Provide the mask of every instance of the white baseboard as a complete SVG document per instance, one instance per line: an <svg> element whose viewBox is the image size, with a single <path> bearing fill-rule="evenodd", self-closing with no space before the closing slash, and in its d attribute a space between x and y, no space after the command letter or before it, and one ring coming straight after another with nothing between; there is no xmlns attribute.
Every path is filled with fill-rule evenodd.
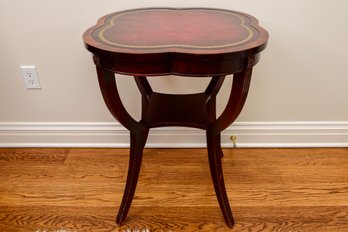
<svg viewBox="0 0 348 232"><path fill-rule="evenodd" d="M0 147L121 147L129 147L129 132L118 123L103 123L95 122L77 123L73 122L69 123L60 123L54 122L50 123L40 123L26 122L20 123L14 122L4 123L0 123ZM222 133L222 147L233 147L233 143L230 139L231 134L237 136L237 147L348 147L348 121L336 121L332 122L237 122ZM205 147L206 143L204 131L196 129L173 127L151 129L146 147Z"/></svg>

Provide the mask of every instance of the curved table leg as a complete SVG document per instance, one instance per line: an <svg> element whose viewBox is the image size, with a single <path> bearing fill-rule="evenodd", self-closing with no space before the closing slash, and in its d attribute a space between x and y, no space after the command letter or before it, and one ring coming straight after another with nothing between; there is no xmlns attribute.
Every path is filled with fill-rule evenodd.
<svg viewBox="0 0 348 232"><path fill-rule="evenodd" d="M145 128L141 133L135 134L131 133L130 137L131 141L130 157L128 170L127 181L122 201L116 220L116 224L121 224L125 219L127 215L133 199L140 171L142 158L143 154L143 149L145 145L147 138L149 130Z"/></svg>
<svg viewBox="0 0 348 232"><path fill-rule="evenodd" d="M146 77L144 76L134 76L134 79L140 92L142 96L142 120L146 114L147 110L148 110L149 102L150 97L153 92L153 91Z"/></svg>
<svg viewBox="0 0 348 232"><path fill-rule="evenodd" d="M227 104L224 110L218 119L213 122L213 123L207 127L212 130L217 134L225 129L234 122L239 115L243 107L246 100L249 89L251 78L252 72L252 68L249 68L244 71L234 74L232 87L229 99Z"/></svg>
<svg viewBox="0 0 348 232"><path fill-rule="evenodd" d="M209 163L210 169L215 191L220 207L222 213L226 223L230 227L234 226L234 221L228 198L226 191L224 182L222 166L221 161L221 147L220 143L221 137L221 131L225 129L228 126L237 118L241 111L245 102L249 88L252 70L251 68L234 75L233 83L229 99L225 109L218 119L214 120L208 127L206 131L208 153Z"/></svg>
<svg viewBox="0 0 348 232"><path fill-rule="evenodd" d="M97 67L98 78L103 97L106 104L109 110L114 117L125 127L130 131L130 155L127 179L125 190L116 220L116 224L121 224L125 219L127 215L133 199L139 175L144 147L146 142L149 131L149 129L139 123L132 118L128 113L124 107L121 100L118 92L114 73L101 68ZM143 104L147 104L145 100Z"/></svg>
<svg viewBox="0 0 348 232"><path fill-rule="evenodd" d="M216 97L224 81L225 77L226 76L213 76L208 86L205 91L205 94L209 95L209 99L206 105L207 113L209 117L212 121L216 120ZM221 148L221 134L219 134L216 138L215 146L216 146L221 157L223 157L223 152Z"/></svg>
<svg viewBox="0 0 348 232"><path fill-rule="evenodd" d="M124 107L120 98L117 87L114 73L110 71L101 68L97 66L97 71L99 84L102 94L105 103L114 118L130 131L136 131L141 129L141 125L131 117Z"/></svg>
<svg viewBox="0 0 348 232"><path fill-rule="evenodd" d="M221 156L220 152L221 147L217 145L217 139L220 135L215 134L211 131L207 131L206 136L207 134L207 143L209 163L212 178L216 195L224 218L226 223L228 227L232 228L234 221L232 213L226 191L224 181L221 160Z"/></svg>

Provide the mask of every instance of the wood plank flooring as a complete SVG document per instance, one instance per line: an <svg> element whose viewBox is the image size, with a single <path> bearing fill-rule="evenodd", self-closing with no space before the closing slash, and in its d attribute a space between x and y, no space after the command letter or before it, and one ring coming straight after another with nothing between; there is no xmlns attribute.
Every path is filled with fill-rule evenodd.
<svg viewBox="0 0 348 232"><path fill-rule="evenodd" d="M126 178L128 161L128 149L66 149L62 148L52 149L14 149L0 149L0 231L63 232L104 231L127 232L135 231L141 232L222 231L271 231L300 232L305 231L348 232L348 148L314 149L224 149L223 163L226 186L236 223L233 229L229 229L224 222L215 195L210 175L206 149L145 149L142 168L134 200L125 225L118 227L114 221L122 196Z"/></svg>

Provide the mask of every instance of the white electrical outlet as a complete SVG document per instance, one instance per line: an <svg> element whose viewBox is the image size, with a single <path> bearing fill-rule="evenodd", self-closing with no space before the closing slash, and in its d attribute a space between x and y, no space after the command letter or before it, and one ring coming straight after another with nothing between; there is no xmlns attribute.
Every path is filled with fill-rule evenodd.
<svg viewBox="0 0 348 232"><path fill-rule="evenodd" d="M22 72L23 78L24 78L27 89L41 89L40 83L38 77L37 71L35 66L20 66Z"/></svg>

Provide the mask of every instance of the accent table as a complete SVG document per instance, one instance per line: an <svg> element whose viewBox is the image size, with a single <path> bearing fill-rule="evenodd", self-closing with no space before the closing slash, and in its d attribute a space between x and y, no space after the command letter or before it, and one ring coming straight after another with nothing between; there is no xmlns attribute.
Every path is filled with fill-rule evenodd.
<svg viewBox="0 0 348 232"><path fill-rule="evenodd" d="M207 146L210 169L215 191L226 225L232 228L234 221L225 188L221 160L223 156L220 142L221 132L235 120L243 108L248 92L253 66L259 61L260 53L266 46L268 38L268 33L258 25L258 21L252 16L244 13L228 10L204 8L145 8L118 12L107 15L98 20L96 25L86 31L83 36L86 48L94 55L93 59L96 66L100 88L106 105L113 116L125 127L130 131L130 156L126 186L120 208L116 220L116 224L120 224L126 219L135 191L141 165L143 150L150 129L155 127L172 126L182 126L202 129L206 131ZM204 92L192 94L167 94L154 92L146 77L172 75L195 77L211 77L211 81ZM115 73L133 76L142 97L142 111L141 120L137 121L127 112L121 101L115 81ZM221 87L226 76L233 73L233 83L227 105L220 116L216 116L216 96Z"/></svg>

